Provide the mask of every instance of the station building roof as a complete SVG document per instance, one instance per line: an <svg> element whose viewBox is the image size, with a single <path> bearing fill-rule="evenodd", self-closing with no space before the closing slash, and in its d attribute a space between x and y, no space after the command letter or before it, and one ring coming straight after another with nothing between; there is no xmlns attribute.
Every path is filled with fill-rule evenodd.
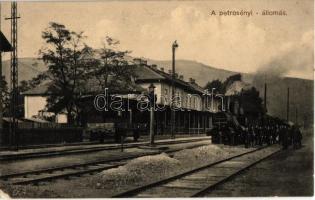
<svg viewBox="0 0 315 200"><path fill-rule="evenodd" d="M167 82L165 83L171 84L172 80L172 74L164 72L164 71L158 69L157 66L152 66L144 64L139 64L141 65L135 65L136 83L141 83L162 82ZM200 93L200 94L204 93L204 89L196 83L194 81L192 82L187 82L177 77L175 77L174 81L174 85L181 88L185 90L187 90L193 93Z"/></svg>

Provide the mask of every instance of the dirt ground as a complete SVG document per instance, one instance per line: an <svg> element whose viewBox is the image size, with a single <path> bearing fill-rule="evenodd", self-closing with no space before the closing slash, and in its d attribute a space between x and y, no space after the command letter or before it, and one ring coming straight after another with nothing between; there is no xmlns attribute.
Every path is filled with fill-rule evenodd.
<svg viewBox="0 0 315 200"><path fill-rule="evenodd" d="M219 186L214 190L207 193L204 197L233 197L274 196L286 197L287 196L313 196L314 194L313 187L314 189L313 173L314 175L313 166L314 144L312 132L311 129L303 140L303 148L294 151L291 146L289 150L284 150L244 172L230 181Z"/></svg>

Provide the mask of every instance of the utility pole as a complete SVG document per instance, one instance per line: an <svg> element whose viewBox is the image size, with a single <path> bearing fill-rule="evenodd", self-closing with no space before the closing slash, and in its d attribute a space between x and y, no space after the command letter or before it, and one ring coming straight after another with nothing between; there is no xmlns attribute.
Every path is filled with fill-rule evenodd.
<svg viewBox="0 0 315 200"><path fill-rule="evenodd" d="M287 88L287 121L289 121L289 111L290 113L289 107L289 102L290 104L289 100L290 94L290 90L291 89Z"/></svg>
<svg viewBox="0 0 315 200"><path fill-rule="evenodd" d="M172 139L175 139L175 114L174 101L173 103L175 96L175 88L174 84L175 78L175 51L178 46L176 39L172 45L172 95L171 99L172 98L170 102L171 104L171 136Z"/></svg>
<svg viewBox="0 0 315 200"><path fill-rule="evenodd" d="M6 18L6 20L11 20L11 43L13 47L13 51L11 53L11 84L10 82L11 90L11 103L10 107L12 120L10 124L11 124L11 128L10 126L12 140L13 138L15 145L17 151L19 147L19 136L17 130L17 121L16 116L18 100L18 70L17 49L17 19L21 17L17 17L17 3L18 2L14 1L12 2L11 3L11 16L10 18Z"/></svg>
<svg viewBox="0 0 315 200"><path fill-rule="evenodd" d="M264 91L264 107L266 114L267 112L267 85L266 80L266 76L265 74L265 78Z"/></svg>
<svg viewBox="0 0 315 200"><path fill-rule="evenodd" d="M154 106L156 102L156 99L154 91L155 87L152 82L151 85L149 87L149 93L150 109L150 131L149 136L150 134L150 145L153 146L154 144L154 124L155 126L154 120L155 122L154 115L154 110L155 106Z"/></svg>
<svg viewBox="0 0 315 200"><path fill-rule="evenodd" d="M296 104L295 115L295 122L297 126L298 123L298 109Z"/></svg>

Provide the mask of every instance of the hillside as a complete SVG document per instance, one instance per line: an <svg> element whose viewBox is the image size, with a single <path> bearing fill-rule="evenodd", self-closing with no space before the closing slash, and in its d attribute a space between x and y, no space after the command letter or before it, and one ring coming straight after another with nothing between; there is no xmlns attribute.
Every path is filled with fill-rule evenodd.
<svg viewBox="0 0 315 200"><path fill-rule="evenodd" d="M34 77L41 72L42 72L48 69L47 68L43 62L43 61L33 58L19 58L18 63L19 68L18 69L18 77L19 81L25 80L29 80ZM2 73L5 77L7 82L10 83L10 60L5 60L3 63Z"/></svg>
<svg viewBox="0 0 315 200"><path fill-rule="evenodd" d="M184 80L188 81L190 77L195 79L199 85L204 86L210 79L210 81L215 79L224 80L231 75L237 73L235 72L229 71L208 66L201 63L195 61L185 60L176 60L176 67L175 71L180 74L184 75ZM171 69L172 64L171 61L166 61L148 60L148 64L156 64L159 68L162 67L167 71Z"/></svg>
<svg viewBox="0 0 315 200"><path fill-rule="evenodd" d="M277 116L282 118L286 118L286 106L287 88L290 87L290 120L295 121L295 110L298 109L298 121L307 121L308 124L312 124L313 120L313 80L300 79L296 78L267 78L267 83L268 89L267 93L268 101L267 99L268 112L272 115ZM194 61L186 60L176 60L176 69L177 73L184 75L184 79L187 81L190 77L194 78L199 85L204 86L209 81L216 79L225 80L228 76L238 73L216 68ZM45 71L47 68L42 61L32 58L21 58L19 61L19 80L29 80L40 72ZM263 96L264 86L264 80L260 77L256 77L252 74L246 74L242 73L244 81L251 83L260 91L261 96ZM157 64L159 68L163 67L167 72L171 67L171 61L164 61L148 60L148 64ZM6 75L6 80L9 81L10 70L9 66L10 62L5 60L3 70L3 74Z"/></svg>
<svg viewBox="0 0 315 200"><path fill-rule="evenodd" d="M309 125L313 124L313 115L314 111L313 98L313 81L309 80L294 78L267 78L267 105L268 113L274 116L286 119L287 113L287 89L290 88L290 95L289 99L290 103L289 111L289 120L295 122L297 116L298 122L303 125L305 121L305 123ZM257 80L252 83L259 90L261 95L263 95L264 89L264 81Z"/></svg>

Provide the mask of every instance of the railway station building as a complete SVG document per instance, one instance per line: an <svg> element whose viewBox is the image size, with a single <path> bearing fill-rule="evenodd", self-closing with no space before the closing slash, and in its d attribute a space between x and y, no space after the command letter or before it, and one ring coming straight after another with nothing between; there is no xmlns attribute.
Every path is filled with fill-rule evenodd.
<svg viewBox="0 0 315 200"><path fill-rule="evenodd" d="M170 133L171 129L172 75L171 71L166 72L163 67L158 68L156 65L148 65L146 61L139 59L133 59L130 66L134 67L134 71L133 84L128 85L128 87L111 89L110 87L107 95L111 96L114 95L121 99L123 107L122 111L108 110L99 110L92 106L97 94L104 94L104 88L100 88L94 84L92 79L87 87L90 91L83 95L82 102L90 106L90 109L83 114L82 125L84 126L88 123L128 122L131 124L149 124L150 116L149 110L139 110L138 107L140 99L147 94L149 86L153 85L156 98L156 105L163 109L155 111L155 120L156 134L165 134ZM213 115L223 109L226 104L223 96L215 96L210 93L197 84L194 79L189 78L189 81L185 81L182 75L175 74L174 85L174 93L176 100L175 106L175 133L188 134L199 134L208 132L213 126L212 121ZM43 83L43 84L23 93L25 110L24 119L41 118L47 116L51 116L54 123L67 123L66 113L64 109L59 111L47 110L46 106L49 95L48 89L49 83Z"/></svg>

